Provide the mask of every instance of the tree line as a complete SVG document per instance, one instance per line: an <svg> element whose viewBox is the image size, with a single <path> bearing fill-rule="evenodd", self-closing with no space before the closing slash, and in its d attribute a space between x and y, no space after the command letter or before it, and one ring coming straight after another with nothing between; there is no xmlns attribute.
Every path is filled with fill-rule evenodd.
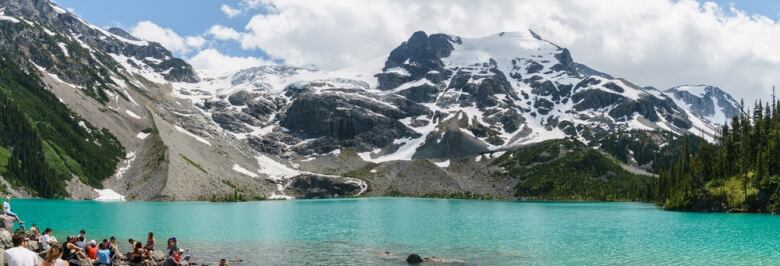
<svg viewBox="0 0 780 266"><path fill-rule="evenodd" d="M683 140L675 163L660 170L655 189L656 203L670 209L721 211L766 212L776 212L780 209L780 111L774 93L770 102L757 101L751 110L744 110L744 103L741 103L741 114L734 117L721 128L714 144L700 141L694 143L695 136L683 136Z"/></svg>

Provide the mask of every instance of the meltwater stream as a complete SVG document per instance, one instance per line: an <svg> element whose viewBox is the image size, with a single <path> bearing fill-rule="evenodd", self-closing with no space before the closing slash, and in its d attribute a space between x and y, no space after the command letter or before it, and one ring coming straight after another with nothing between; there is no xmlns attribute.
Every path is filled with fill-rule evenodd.
<svg viewBox="0 0 780 266"><path fill-rule="evenodd" d="M638 265L683 264L710 265L771 264L780 262L780 216L753 214L712 214L663 211L649 204L635 203L552 203L395 198L360 198L354 199L275 201L233 203L189 202L110 202L47 200L14 200L14 209L28 224L53 228L59 240L84 228L90 237L99 240L114 235L121 240L121 251L128 251L127 238L144 239L147 232L156 232L158 246L162 246L168 236L176 236L198 262L215 262L221 258L243 260L243 265L365 265L369 264L402 265L404 256L410 253L457 260L476 265L548 265L625 264ZM384 255L385 250L398 256Z"/></svg>

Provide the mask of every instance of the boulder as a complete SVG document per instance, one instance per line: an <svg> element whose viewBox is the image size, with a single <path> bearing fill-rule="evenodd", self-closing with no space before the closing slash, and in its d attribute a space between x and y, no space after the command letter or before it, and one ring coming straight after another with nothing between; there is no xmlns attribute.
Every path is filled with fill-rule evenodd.
<svg viewBox="0 0 780 266"><path fill-rule="evenodd" d="M9 231L13 230L13 227L16 219L13 217L2 214L0 214L0 229L4 229Z"/></svg>
<svg viewBox="0 0 780 266"><path fill-rule="evenodd" d="M409 264L419 264L423 262L424 261L421 256L420 256L416 254L411 254L407 257L406 262Z"/></svg>

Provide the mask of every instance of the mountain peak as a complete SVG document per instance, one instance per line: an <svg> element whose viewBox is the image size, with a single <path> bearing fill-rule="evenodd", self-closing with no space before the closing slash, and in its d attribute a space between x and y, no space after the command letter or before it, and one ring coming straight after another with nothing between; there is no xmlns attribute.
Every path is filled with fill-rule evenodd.
<svg viewBox="0 0 780 266"><path fill-rule="evenodd" d="M692 114L707 120L719 126L727 122L730 118L741 114L740 104L729 94L718 87L708 85L701 84L697 85L684 85L671 88L664 91L670 94L677 104Z"/></svg>

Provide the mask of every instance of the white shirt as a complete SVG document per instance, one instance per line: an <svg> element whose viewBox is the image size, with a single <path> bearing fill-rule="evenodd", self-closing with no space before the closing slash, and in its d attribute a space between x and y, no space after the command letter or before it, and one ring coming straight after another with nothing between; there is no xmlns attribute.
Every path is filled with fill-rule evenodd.
<svg viewBox="0 0 780 266"><path fill-rule="evenodd" d="M40 244L43 250L48 250L50 246L49 245L50 240L51 242L49 235L45 234L43 234L40 238Z"/></svg>
<svg viewBox="0 0 780 266"><path fill-rule="evenodd" d="M11 207L9 202L4 200L3 205L4 212L11 212Z"/></svg>
<svg viewBox="0 0 780 266"><path fill-rule="evenodd" d="M35 253L23 247L15 247L5 251L4 255L7 262L9 266L36 266L42 264L42 259Z"/></svg>

